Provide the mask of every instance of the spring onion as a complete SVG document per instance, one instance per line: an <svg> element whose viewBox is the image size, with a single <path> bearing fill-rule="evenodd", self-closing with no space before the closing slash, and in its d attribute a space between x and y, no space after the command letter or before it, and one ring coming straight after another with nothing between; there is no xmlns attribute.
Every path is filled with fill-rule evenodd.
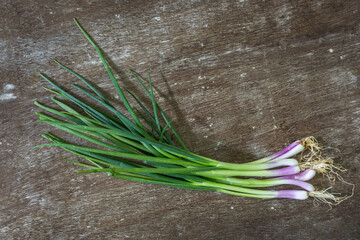
<svg viewBox="0 0 360 240"><path fill-rule="evenodd" d="M67 160L87 169L78 171L80 173L106 173L113 177L135 181L162 185L193 190L217 191L232 195L256 198L283 198L303 200L312 197L325 201L329 199L337 203L343 200L325 191L317 191L312 184L307 182L318 173L328 176L338 170L344 170L336 167L331 159L322 158L319 154L319 146L313 137L308 137L294 142L282 150L267 157L246 163L230 163L219 161L193 153L185 145L173 127L171 122L155 99L150 74L148 79L149 89L138 74L130 69L130 73L140 85L152 103L148 109L134 93L120 86L101 50L75 18L75 22L88 41L92 44L99 56L121 100L126 113L121 112L92 85L83 77L58 61L54 62L82 82L89 90L74 84L70 85L76 90L101 105L101 109L90 105L57 85L44 74L39 75L51 85L53 89L46 89L73 104L77 110L69 104L54 97L50 99L62 110L47 106L35 101L35 105L43 109L47 113L37 112L40 122L45 123L89 142L93 147L80 146L61 139L50 133L44 133L42 136L51 142L36 147L53 146L62 148L86 160L79 162ZM289 189L275 190L278 185L287 185ZM138 105L138 108L130 104L130 99ZM300 161L294 157L301 154Z"/></svg>

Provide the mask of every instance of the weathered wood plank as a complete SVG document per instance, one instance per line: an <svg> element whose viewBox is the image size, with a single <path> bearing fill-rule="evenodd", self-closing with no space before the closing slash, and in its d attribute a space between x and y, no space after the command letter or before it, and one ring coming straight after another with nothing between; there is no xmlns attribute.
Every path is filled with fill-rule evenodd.
<svg viewBox="0 0 360 240"><path fill-rule="evenodd" d="M251 239L355 239L360 235L359 223L360 211L358 206L359 196L356 190L354 197L329 211L327 206L314 207L313 201L269 200L247 199L220 194L189 191L112 179L103 174L81 175L75 173L78 168L63 161L60 156L72 157L59 149L47 148L30 151L31 147L46 142L39 137L41 133L52 130L47 126L36 122L34 99L46 103L52 95L41 88L45 83L36 75L41 70L64 86L75 80L56 66L51 60L58 59L83 74L105 91L114 92L96 54L71 19L76 16L113 62L113 66L121 77L129 66L144 75L151 70L160 103L169 114L178 118L175 125L187 144L195 152L230 162L244 162L268 155L294 140L310 135L317 137L325 144L340 151L330 151L343 166L350 170L343 175L347 182L359 183L360 153L360 91L359 87L360 67L360 28L359 1L146 1L58 1L54 3L42 0L20 1L16 2L5 0L0 7L0 118L1 122L0 141L1 180L0 209L0 238L5 239ZM122 81L123 85L138 92L139 88L132 79L124 77Z"/></svg>

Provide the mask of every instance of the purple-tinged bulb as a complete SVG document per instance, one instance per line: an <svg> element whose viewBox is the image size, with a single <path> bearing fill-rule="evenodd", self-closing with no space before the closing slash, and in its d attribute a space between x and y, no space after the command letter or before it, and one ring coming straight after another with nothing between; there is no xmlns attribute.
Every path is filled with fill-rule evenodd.
<svg viewBox="0 0 360 240"><path fill-rule="evenodd" d="M288 158L295 155L303 150L304 150L304 148L301 141L300 142L299 140L294 142L282 150L270 156L270 160L275 159L281 159Z"/></svg>
<svg viewBox="0 0 360 240"><path fill-rule="evenodd" d="M303 181L307 181L311 179L316 175L316 171L312 169L308 169L304 171L297 174L284 176L275 179L291 179Z"/></svg>
<svg viewBox="0 0 360 240"><path fill-rule="evenodd" d="M268 167L272 168L284 166L296 166L298 165L298 161L295 159L279 159L281 160L275 159L277 160L273 160L267 164L270 166Z"/></svg>
<svg viewBox="0 0 360 240"><path fill-rule="evenodd" d="M274 160L277 160L289 158L295 155L304 150L304 147L302 142L298 140L294 142L282 150L276 153L266 157L252 162L253 164L256 163L261 163L270 162Z"/></svg>
<svg viewBox="0 0 360 240"><path fill-rule="evenodd" d="M300 168L297 166L289 166L291 167L279 168L281 169L265 170L270 174L267 176L281 176L292 175L296 174L300 172Z"/></svg>
<svg viewBox="0 0 360 240"><path fill-rule="evenodd" d="M314 191L314 186L311 184L303 181L290 179L284 179L282 180L278 180L283 184L288 184L297 186L302 188L307 191L312 192Z"/></svg>
<svg viewBox="0 0 360 240"><path fill-rule="evenodd" d="M291 199L304 200L308 198L308 192L303 190L279 190L276 196L276 198L287 198Z"/></svg>
<svg viewBox="0 0 360 240"><path fill-rule="evenodd" d="M282 153L280 155L274 158L274 160L284 159L289 158L303 151L304 150L304 146L302 145L301 141L296 141L288 147L278 153Z"/></svg>

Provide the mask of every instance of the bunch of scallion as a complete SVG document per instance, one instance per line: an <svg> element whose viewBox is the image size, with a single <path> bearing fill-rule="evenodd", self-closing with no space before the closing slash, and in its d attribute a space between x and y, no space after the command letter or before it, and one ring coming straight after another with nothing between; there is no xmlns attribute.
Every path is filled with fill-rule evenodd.
<svg viewBox="0 0 360 240"><path fill-rule="evenodd" d="M35 104L48 114L37 112L41 121L89 142L98 147L85 147L72 144L49 133L41 135L52 142L41 146L57 146L83 158L86 162L72 162L88 169L79 171L79 173L94 173L105 172L114 177L140 182L157 184L193 190L216 191L239 196L258 198L275 198L306 199L310 196L323 199L328 198L335 200L333 196L323 191L315 191L313 186L307 182L317 173L316 164L301 164L292 157L308 148L314 149L315 142L310 138L295 142L279 152L267 157L247 163L228 163L201 156L190 152L172 126L172 122L165 114L155 99L150 74L148 81L149 89L145 86L141 77L132 71L130 72L141 86L151 101L153 107L147 108L134 93L120 86L100 49L75 19L76 23L89 42L93 45L106 69L109 76L127 112L127 116L119 111L94 87L85 78L55 60L57 64L83 82L89 90L74 84L70 85L78 91L102 106L101 109L88 104L63 89L43 74L39 74L54 88L49 91L75 104L77 110L73 107L55 98L51 99L61 110L46 106L36 101ZM289 190L281 190L267 189L279 185L292 185ZM129 104L129 97L137 104L137 108Z"/></svg>

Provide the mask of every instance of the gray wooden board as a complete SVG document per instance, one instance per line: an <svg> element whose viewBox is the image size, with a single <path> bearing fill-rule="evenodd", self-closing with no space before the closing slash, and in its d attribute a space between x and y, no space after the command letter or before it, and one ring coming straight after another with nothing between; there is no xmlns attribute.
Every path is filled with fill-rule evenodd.
<svg viewBox="0 0 360 240"><path fill-rule="evenodd" d="M37 74L43 72L52 77L63 87L76 80L53 63L53 59L58 59L94 82L105 92L114 93L114 89L92 47L84 38L71 19L76 17L99 44L113 63L122 85L140 93L140 88L126 72L129 67L144 75L151 71L159 102L171 117L177 118L174 124L191 151L228 162L245 162L269 155L295 140L312 135L331 148L328 154L334 154L336 162L347 168L344 180L359 184L360 136L360 20L360 1L229 1L48 1L42 0L17 1L3 0L0 7L0 127L0 182L0 239L302 239L355 239L360 236L359 191L350 199L328 211L328 205L314 206L313 201L251 199L210 192L197 192L114 179L104 174L79 175L75 171L81 168L62 160L61 156L77 159L57 148L30 149L36 145L47 142L39 136L46 131L56 132L51 127L36 122L34 99L47 104L52 94L41 88L47 85ZM318 178L312 181L319 188L326 187ZM350 193L348 186L340 185L339 192Z"/></svg>

